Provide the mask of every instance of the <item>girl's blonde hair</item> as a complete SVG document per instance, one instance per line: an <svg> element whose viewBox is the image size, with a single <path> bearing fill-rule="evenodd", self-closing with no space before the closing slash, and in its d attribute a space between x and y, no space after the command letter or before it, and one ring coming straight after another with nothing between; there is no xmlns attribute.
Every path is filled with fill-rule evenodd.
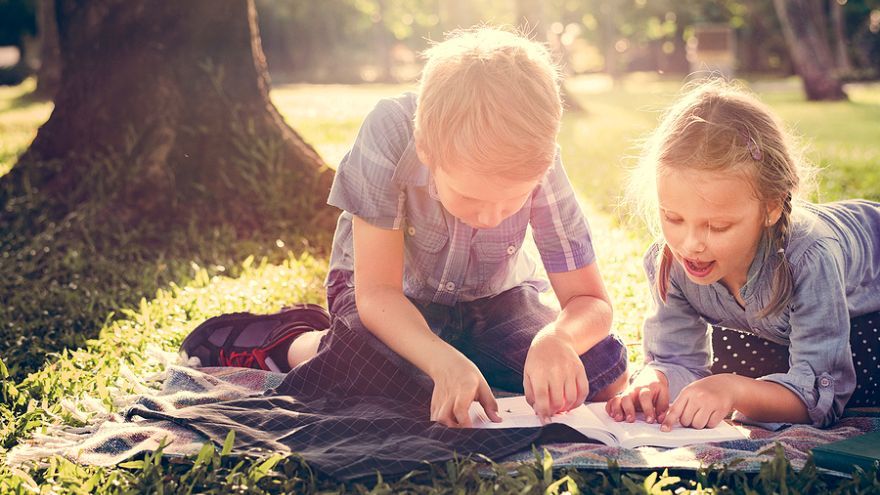
<svg viewBox="0 0 880 495"><path fill-rule="evenodd" d="M415 121L415 136L420 152L431 167L467 166L473 172L525 180L540 177L553 162L562 110L559 88L559 70L554 64L546 47L519 34L498 28L479 27L448 33L446 40L431 47L425 53L427 60L421 77Z"/></svg>
<svg viewBox="0 0 880 495"><path fill-rule="evenodd" d="M749 92L722 80L710 80L695 84L686 90L685 95L665 113L659 126L648 139L638 166L631 175L627 195L630 201L647 222L659 245L655 285L665 303L673 260L672 253L663 238L659 224L656 184L658 174L663 168L700 170L714 172L744 172L751 181L754 194L764 206L780 205L782 213L778 221L765 229L765 258L776 256L771 297L758 316L774 314L782 310L791 299L793 287L791 269L784 254L787 239L790 234L793 198L813 172L804 160L792 137L770 109Z"/></svg>

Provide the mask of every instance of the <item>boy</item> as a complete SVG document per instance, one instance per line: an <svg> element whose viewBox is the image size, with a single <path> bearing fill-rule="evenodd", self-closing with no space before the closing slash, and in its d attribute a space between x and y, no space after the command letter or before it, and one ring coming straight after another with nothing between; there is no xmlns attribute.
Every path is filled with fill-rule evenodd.
<svg viewBox="0 0 880 495"><path fill-rule="evenodd" d="M562 113L557 71L543 46L501 29L481 28L457 33L428 50L418 96L411 93L381 101L367 117L354 144L338 168L328 203L343 210L335 233L327 285L332 327L323 332L274 331L266 335L254 330L226 340L214 355L202 357L203 364L236 364L222 356L249 356L247 362L267 369L273 361L281 371L291 370L277 391L292 394L378 394L430 404L430 419L448 426L470 427L469 406L477 400L491 420L500 421L490 385L523 393L543 419L589 400L605 400L622 390L627 381L625 348L609 332L613 312L595 261L588 227L563 169L555 141ZM535 264L521 248L529 223L562 312L557 312L539 302L538 291L548 288L546 280L535 277Z"/></svg>

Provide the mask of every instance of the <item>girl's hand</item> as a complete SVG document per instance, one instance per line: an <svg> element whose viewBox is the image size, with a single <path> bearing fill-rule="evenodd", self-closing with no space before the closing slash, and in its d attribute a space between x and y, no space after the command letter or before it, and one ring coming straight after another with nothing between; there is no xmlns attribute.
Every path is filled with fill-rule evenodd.
<svg viewBox="0 0 880 495"><path fill-rule="evenodd" d="M530 346L524 365L524 390L527 401L544 424L554 414L570 410L583 404L589 391L589 384L582 361L570 341L561 335L549 333L537 335Z"/></svg>
<svg viewBox="0 0 880 495"><path fill-rule="evenodd" d="M716 426L733 411L738 389L736 380L730 378L735 375L723 374L707 376L684 387L669 409L661 426L661 431L670 431L676 424L697 429L712 428Z"/></svg>
<svg viewBox="0 0 880 495"><path fill-rule="evenodd" d="M606 413L616 421L626 421L631 423L635 421L637 411L644 411L646 423L664 422L669 404L668 381L663 373L652 369L643 369L627 389L606 402Z"/></svg>
<svg viewBox="0 0 880 495"><path fill-rule="evenodd" d="M430 419L449 427L472 427L469 413L470 407L475 400L480 403L490 420L494 422L501 422L496 401L487 382L475 364L460 353L450 347L450 352L436 361L430 377L434 380Z"/></svg>

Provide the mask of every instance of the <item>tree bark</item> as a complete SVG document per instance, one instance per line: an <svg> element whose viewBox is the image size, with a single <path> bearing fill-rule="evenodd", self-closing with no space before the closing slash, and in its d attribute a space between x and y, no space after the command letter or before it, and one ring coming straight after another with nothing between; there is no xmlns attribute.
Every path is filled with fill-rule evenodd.
<svg viewBox="0 0 880 495"><path fill-rule="evenodd" d="M40 63L37 72L37 85L35 93L38 97L52 99L60 86L61 76L61 58L55 7L55 0L37 0L37 19L38 35L40 42Z"/></svg>
<svg viewBox="0 0 880 495"><path fill-rule="evenodd" d="M773 0L795 68L803 82L808 100L838 100L847 98L841 83L835 75L835 64L826 32L825 15L817 16L816 0Z"/></svg>
<svg viewBox="0 0 880 495"><path fill-rule="evenodd" d="M336 214L324 203L333 176L314 149L286 124L269 99L269 81L252 0L56 0L62 64L61 85L55 97L55 110L0 188L0 206L25 189L34 188L58 203L62 215L85 203L98 204L96 221L118 222L122 225L197 219L199 224L234 224L239 235L252 235L277 220L305 230L333 228Z"/></svg>

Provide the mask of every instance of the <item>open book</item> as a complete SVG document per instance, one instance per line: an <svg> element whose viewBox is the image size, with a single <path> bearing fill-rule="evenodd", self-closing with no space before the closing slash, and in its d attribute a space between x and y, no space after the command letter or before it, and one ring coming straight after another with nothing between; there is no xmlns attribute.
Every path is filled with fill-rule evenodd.
<svg viewBox="0 0 880 495"><path fill-rule="evenodd" d="M669 432L661 432L659 424L645 422L641 413L634 423L616 422L605 412L605 403L589 403L567 412L553 416L549 422L568 425L586 436L611 446L619 446L625 448L633 448L641 446L676 447L692 444L727 441L748 438L747 431L723 421L714 428L708 428L700 430L676 426ZM479 403L474 403L470 410L473 427L491 429L519 427L541 427L541 423L531 406L527 402L524 395L497 399L500 415L504 422L494 424L485 414Z"/></svg>

